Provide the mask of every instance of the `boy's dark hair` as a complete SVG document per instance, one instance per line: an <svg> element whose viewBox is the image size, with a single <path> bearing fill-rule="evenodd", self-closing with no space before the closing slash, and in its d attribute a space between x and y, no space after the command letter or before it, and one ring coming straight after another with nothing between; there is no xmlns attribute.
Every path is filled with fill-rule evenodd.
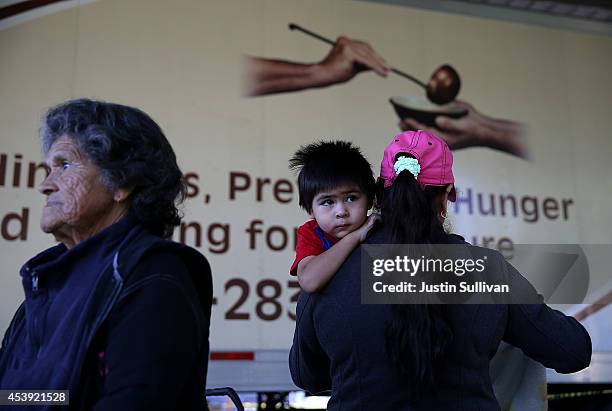
<svg viewBox="0 0 612 411"><path fill-rule="evenodd" d="M368 197L369 203L373 202L375 190L375 181L370 164L362 154L359 148L346 141L321 141L301 147L289 161L289 168L294 171L299 170L298 180L299 200L299 205L311 214L314 197L320 192L334 188L344 184L356 184Z"/></svg>

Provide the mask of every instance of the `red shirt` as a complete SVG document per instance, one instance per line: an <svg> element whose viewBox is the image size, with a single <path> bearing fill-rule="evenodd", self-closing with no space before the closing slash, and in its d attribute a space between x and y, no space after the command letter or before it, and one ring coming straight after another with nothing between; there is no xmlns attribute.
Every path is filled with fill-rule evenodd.
<svg viewBox="0 0 612 411"><path fill-rule="evenodd" d="M290 275L297 275L297 267L300 261L306 257L319 255L328 249L339 240L324 232L318 225L315 220L310 220L298 228L297 234L296 257L290 269Z"/></svg>

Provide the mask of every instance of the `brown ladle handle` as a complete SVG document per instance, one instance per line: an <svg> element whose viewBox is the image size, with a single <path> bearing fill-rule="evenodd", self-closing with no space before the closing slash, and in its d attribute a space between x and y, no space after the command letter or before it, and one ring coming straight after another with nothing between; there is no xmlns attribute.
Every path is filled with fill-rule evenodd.
<svg viewBox="0 0 612 411"><path fill-rule="evenodd" d="M337 43L325 37L313 32L298 25L294 23L289 23L289 30L297 30L321 41L329 44L333 46ZM418 79L394 67L390 67L390 71L409 80L410 80L425 89L427 89L427 85Z"/></svg>

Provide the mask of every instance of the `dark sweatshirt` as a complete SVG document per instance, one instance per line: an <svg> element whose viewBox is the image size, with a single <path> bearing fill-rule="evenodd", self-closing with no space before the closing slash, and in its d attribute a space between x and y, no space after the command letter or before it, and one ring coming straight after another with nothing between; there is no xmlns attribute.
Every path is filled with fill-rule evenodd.
<svg viewBox="0 0 612 411"><path fill-rule="evenodd" d="M121 410L201 409L203 405L208 354L208 339L212 290L210 269L206 259L193 249L155 237L129 217L111 226L69 250L60 245L48 249L26 263L21 271L26 298L6 333L0 354L0 389L66 389L70 391L70 409Z"/></svg>
<svg viewBox="0 0 612 411"><path fill-rule="evenodd" d="M356 248L323 291L313 294L301 293L298 303L296 326L289 362L294 384L313 393L332 390L327 410L390 410L397 411L420 410L499 410L489 374L489 363L502 340L522 349L527 355L547 366L563 373L575 372L590 365L591 343L588 333L576 320L550 308L544 304L454 305L448 309L449 322L454 335L444 361L437 375L435 387L436 393L422 393L420 399L412 398L405 379L399 376L385 350L385 331L392 314L390 305L361 305L360 248ZM496 251L468 246L475 258L486 255L496 274L521 285L535 294L535 290ZM379 231L369 239L369 243L381 243L383 239Z"/></svg>

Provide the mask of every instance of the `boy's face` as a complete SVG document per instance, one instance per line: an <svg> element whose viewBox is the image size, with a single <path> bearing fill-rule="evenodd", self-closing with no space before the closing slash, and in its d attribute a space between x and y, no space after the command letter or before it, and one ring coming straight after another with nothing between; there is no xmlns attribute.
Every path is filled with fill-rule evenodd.
<svg viewBox="0 0 612 411"><path fill-rule="evenodd" d="M365 222L370 204L366 195L357 185L349 184L339 186L332 189L321 192L316 195L313 200L311 217L312 216L324 232L336 238L340 239L358 228Z"/></svg>

